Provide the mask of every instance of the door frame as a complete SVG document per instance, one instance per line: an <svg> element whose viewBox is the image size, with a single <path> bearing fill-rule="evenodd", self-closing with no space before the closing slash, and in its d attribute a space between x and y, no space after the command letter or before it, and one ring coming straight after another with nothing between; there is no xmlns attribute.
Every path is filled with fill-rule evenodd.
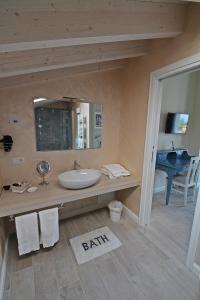
<svg viewBox="0 0 200 300"><path fill-rule="evenodd" d="M163 84L162 80L171 76L180 74L187 71L193 71L200 68L200 53L191 56L180 60L175 63L166 66L162 68L155 71L151 72L150 77L150 85L148 105L146 132L145 147L144 154L143 173L141 189L141 195L139 219L139 224L142 226L149 226L150 222L151 214L155 169L156 157L158 141L158 137L160 117L162 98L162 92ZM194 270L195 259L196 251L198 244L198 240L200 232L200 190L198 193L196 206L193 223L187 257L186 265L192 270Z"/></svg>

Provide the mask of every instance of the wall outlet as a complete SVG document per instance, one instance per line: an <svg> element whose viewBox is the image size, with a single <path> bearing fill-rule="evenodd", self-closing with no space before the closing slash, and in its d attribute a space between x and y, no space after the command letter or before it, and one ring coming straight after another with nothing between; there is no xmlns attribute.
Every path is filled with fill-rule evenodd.
<svg viewBox="0 0 200 300"><path fill-rule="evenodd" d="M25 160L24 157L16 157L11 160L13 160L13 164L15 165L19 165L23 164Z"/></svg>

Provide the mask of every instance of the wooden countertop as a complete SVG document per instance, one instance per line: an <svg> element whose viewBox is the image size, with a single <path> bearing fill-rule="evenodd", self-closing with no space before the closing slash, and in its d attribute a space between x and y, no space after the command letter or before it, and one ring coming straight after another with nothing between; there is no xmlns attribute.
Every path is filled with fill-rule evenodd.
<svg viewBox="0 0 200 300"><path fill-rule="evenodd" d="M60 186L57 180L53 180L46 186L38 186L38 190L36 192L32 193L25 192L21 194L14 193L10 191L3 191L0 198L0 217L4 217L18 214L49 207L63 204L94 196L107 193L125 189L139 186L139 182L135 180L133 176L129 176L112 180L103 175L100 180L96 185L91 187L83 189L77 190L69 190L64 188Z"/></svg>

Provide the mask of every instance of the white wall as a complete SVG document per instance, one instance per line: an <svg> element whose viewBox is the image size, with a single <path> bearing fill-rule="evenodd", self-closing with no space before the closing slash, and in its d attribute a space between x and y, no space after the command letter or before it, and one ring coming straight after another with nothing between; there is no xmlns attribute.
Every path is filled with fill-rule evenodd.
<svg viewBox="0 0 200 300"><path fill-rule="evenodd" d="M177 113L175 112L185 113L189 113L191 117L194 100L194 92L196 84L196 73L186 73L163 80L163 96L161 110L160 123L158 143L158 149L170 149L172 144L171 145L171 141L173 140L175 148L177 148L185 146L185 140L187 135L189 131L187 131L186 135L165 134L165 126L167 114L168 112Z"/></svg>
<svg viewBox="0 0 200 300"><path fill-rule="evenodd" d="M193 107L189 124L188 130L188 134L186 135L185 142L186 147L188 148L191 154L195 155L199 155L200 145L200 71L199 71L195 73L196 77L196 82L194 100Z"/></svg>
<svg viewBox="0 0 200 300"><path fill-rule="evenodd" d="M173 140L175 148L184 147L182 148L187 148L189 153L194 155L198 154L200 145L200 89L199 85L200 81L200 70L192 73L187 73L176 76L163 80L163 96L161 109L160 124L158 142L158 149L171 149ZM189 113L190 117L189 123L187 131L185 135L165 134L165 126L167 114L168 112L172 112ZM166 182L166 173L156 170L155 178L154 183L154 191L156 192L164 190Z"/></svg>

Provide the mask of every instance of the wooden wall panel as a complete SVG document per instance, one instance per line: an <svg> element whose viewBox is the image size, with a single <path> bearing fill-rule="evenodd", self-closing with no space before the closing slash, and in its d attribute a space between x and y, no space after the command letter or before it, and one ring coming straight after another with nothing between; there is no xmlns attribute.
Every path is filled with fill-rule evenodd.
<svg viewBox="0 0 200 300"><path fill-rule="evenodd" d="M127 68L123 71L124 86L123 102L121 108L120 141L120 162L128 168L132 169L138 180L142 180L144 150L146 127L147 113L149 92L150 76L151 72L162 67L194 54L200 52L200 5L198 4L191 5L189 10L185 33L176 38L169 41L168 39L162 40L155 40L151 42L149 49L149 53L145 56L135 59L130 59ZM140 192L137 197L128 200L126 204L131 209L137 214L138 214L140 203Z"/></svg>
<svg viewBox="0 0 200 300"><path fill-rule="evenodd" d="M72 169L74 160L78 161L82 168L89 167L100 168L103 164L111 162L118 162L119 158L119 137L120 115L120 102L122 98L121 83L121 70L113 70L104 72L84 74L73 77L66 77L48 82L43 81L32 84L31 81L26 85L9 88L0 89L0 109L1 113L0 124L0 135L9 134L13 137L14 142L12 151L8 153L0 151L0 164L3 171L3 180L4 184L22 180L29 180L38 183L40 180L35 169L38 161L44 159L49 161L51 165L50 179L55 176L64 171ZM36 151L35 131L34 119L33 102L33 97L45 97L54 99L63 97L68 96L87 99L93 102L102 104L103 108L102 149L77 150L40 152ZM26 161L22 164L17 166L13 164L13 157L23 156ZM17 118L18 123L9 123L9 118Z"/></svg>

